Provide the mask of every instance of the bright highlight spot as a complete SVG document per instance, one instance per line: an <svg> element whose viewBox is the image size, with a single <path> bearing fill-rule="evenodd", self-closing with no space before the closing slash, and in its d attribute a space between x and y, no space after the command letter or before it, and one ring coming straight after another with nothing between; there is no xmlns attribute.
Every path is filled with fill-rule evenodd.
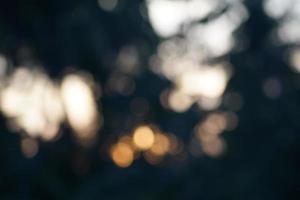
<svg viewBox="0 0 300 200"><path fill-rule="evenodd" d="M216 0L200 0L202 1L196 0L185 1L179 0L175 1L169 0L148 0L147 5L149 10L149 14L150 20L157 34L164 37L168 37L173 35L179 32L182 25L187 21L191 22L195 20L200 19L208 14L216 5Z"/></svg>
<svg viewBox="0 0 300 200"><path fill-rule="evenodd" d="M227 80L227 74L225 70L223 68L219 67L220 68L212 67L207 67L202 70L188 71L180 76L178 82L178 86L181 91L186 94L192 96L197 96L201 95L208 98L214 98L218 97L223 94L224 91L226 86Z"/></svg>
<svg viewBox="0 0 300 200"><path fill-rule="evenodd" d="M91 88L82 77L78 75L73 74L65 77L62 83L61 89L61 93L63 101L66 111L67 117L71 127L74 129L78 137L82 139L90 139L94 137L98 129L99 125L99 118L97 110L97 106L95 100L92 89Z"/></svg>
<svg viewBox="0 0 300 200"><path fill-rule="evenodd" d="M279 18L283 16L291 7L294 0L283 0L285 1L279 0L265 0L263 5L264 7L265 12L270 16L274 18Z"/></svg>
<svg viewBox="0 0 300 200"><path fill-rule="evenodd" d="M24 131L29 137L40 139L47 141L53 140L57 138L60 131L60 126L67 118L71 127L82 144L93 138L102 122L98 112L96 102L91 85L91 80L82 78L83 76L73 74L65 76L60 87L58 83L50 79L43 71L36 68L19 67L6 76L6 80L3 83L0 94L0 108L2 113L7 117L10 128L16 131ZM0 66L1 64L1 56L0 58Z"/></svg>
<svg viewBox="0 0 300 200"><path fill-rule="evenodd" d="M111 156L116 165L123 168L127 167L131 165L134 159L134 153L133 151L128 144L124 143L118 143L112 147L111 152Z"/></svg>
<svg viewBox="0 0 300 200"><path fill-rule="evenodd" d="M146 150L150 148L151 148L154 143L155 137L154 139L154 134L152 130L149 126L141 126L137 128L136 128L133 135L133 139L134 143L138 148L142 150Z"/></svg>
<svg viewBox="0 0 300 200"><path fill-rule="evenodd" d="M53 83L50 80L47 76L40 71L34 70L32 71L25 68L18 68L9 78L7 85L3 89L1 95L1 101L0 106L2 111L12 122L16 129L21 129L27 132L31 137L39 137L45 140L52 140L57 136L58 130L60 125L64 119L64 113L61 101L58 87Z"/></svg>

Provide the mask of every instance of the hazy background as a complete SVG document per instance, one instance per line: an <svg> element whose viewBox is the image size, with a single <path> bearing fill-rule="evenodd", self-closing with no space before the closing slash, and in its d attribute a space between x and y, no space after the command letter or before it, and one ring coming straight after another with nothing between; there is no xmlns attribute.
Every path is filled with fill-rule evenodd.
<svg viewBox="0 0 300 200"><path fill-rule="evenodd" d="M300 118L300 3L296 0L97 0L44 0L11 0L2 2L0 6L0 108L1 112L0 135L0 199L170 199L275 200L300 199L300 146L299 142Z"/></svg>

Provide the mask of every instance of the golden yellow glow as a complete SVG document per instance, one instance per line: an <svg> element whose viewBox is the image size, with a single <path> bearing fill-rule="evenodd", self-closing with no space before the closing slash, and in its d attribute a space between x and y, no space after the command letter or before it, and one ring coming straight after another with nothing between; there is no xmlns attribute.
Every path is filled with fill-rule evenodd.
<svg viewBox="0 0 300 200"><path fill-rule="evenodd" d="M38 153L39 147L37 141L33 139L29 138L26 138L21 140L21 150L24 156L28 158L32 158L33 157Z"/></svg>
<svg viewBox="0 0 300 200"><path fill-rule="evenodd" d="M131 137L127 135L123 136L119 139L119 142L123 143L128 144L131 148L135 146L134 145Z"/></svg>
<svg viewBox="0 0 300 200"><path fill-rule="evenodd" d="M61 87L61 93L66 113L69 123L72 128L76 133L79 138L84 139L90 139L94 137L98 129L100 121L99 116L97 110L96 102L91 88L81 76L73 74L68 75L63 79Z"/></svg>
<svg viewBox="0 0 300 200"><path fill-rule="evenodd" d="M128 145L132 150L134 154L134 158L137 158L135 157L139 156L139 148L138 150L135 144L134 145L133 138L131 136L127 135L123 136L118 140L118 143L123 143Z"/></svg>
<svg viewBox="0 0 300 200"><path fill-rule="evenodd" d="M127 167L131 165L134 159L134 153L133 151L128 144L120 142L118 143L112 147L111 152L111 156L116 165L123 168Z"/></svg>
<svg viewBox="0 0 300 200"><path fill-rule="evenodd" d="M170 141L168 137L160 133L156 133L155 136L155 140L153 145L150 149L150 151L154 154L163 156L164 155L169 151L170 147Z"/></svg>
<svg viewBox="0 0 300 200"><path fill-rule="evenodd" d="M136 128L133 135L133 139L134 143L139 149L144 150L151 148L154 143L154 134L152 129L148 126L141 126L137 128Z"/></svg>

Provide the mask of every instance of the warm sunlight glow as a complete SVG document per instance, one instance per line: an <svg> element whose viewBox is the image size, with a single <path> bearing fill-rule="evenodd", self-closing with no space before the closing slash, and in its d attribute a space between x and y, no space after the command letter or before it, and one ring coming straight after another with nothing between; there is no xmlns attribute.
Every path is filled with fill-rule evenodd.
<svg viewBox="0 0 300 200"><path fill-rule="evenodd" d="M133 151L128 144L120 142L113 146L111 150L111 156L116 165L123 168L127 167L131 165L134 159L134 153Z"/></svg>
<svg viewBox="0 0 300 200"><path fill-rule="evenodd" d="M162 156L166 154L169 151L170 147L170 142L169 138L165 135L160 133L156 133L155 136L155 140L153 145L150 149L150 151L154 154Z"/></svg>
<svg viewBox="0 0 300 200"><path fill-rule="evenodd" d="M145 150L151 148L154 143L154 139L155 141L153 130L148 126L141 126L137 128L136 128L133 135L133 140L135 145L139 148L143 150Z"/></svg>

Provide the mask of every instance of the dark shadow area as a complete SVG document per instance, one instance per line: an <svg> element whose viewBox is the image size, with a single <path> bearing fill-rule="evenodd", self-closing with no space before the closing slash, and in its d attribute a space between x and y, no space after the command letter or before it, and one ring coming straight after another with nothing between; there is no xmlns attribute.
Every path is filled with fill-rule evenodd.
<svg viewBox="0 0 300 200"><path fill-rule="evenodd" d="M180 0L176 1L164 0L72 0L11 0L0 3L0 127L0 199L137 199L141 200L160 199L247 200L296 200L300 198L300 32L299 26L300 20L299 2L279 4L276 0L214 1Z"/></svg>

